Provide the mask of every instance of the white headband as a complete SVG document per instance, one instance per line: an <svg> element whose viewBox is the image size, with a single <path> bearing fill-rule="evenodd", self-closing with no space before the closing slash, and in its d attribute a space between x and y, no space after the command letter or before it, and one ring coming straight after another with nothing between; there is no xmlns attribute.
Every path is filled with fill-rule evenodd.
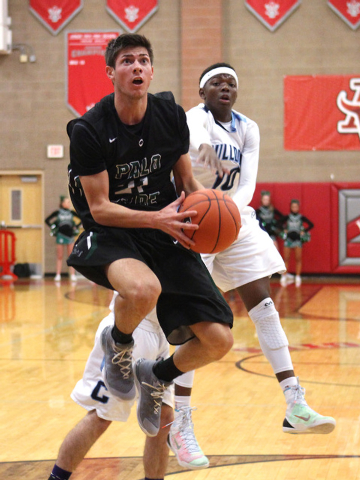
<svg viewBox="0 0 360 480"><path fill-rule="evenodd" d="M236 86L238 87L238 78L234 70L230 68L226 67L219 67L214 69L213 69L206 73L202 78L200 82L200 88L203 88L207 81L211 78L218 75L222 74L226 74L230 75L234 78L236 82Z"/></svg>

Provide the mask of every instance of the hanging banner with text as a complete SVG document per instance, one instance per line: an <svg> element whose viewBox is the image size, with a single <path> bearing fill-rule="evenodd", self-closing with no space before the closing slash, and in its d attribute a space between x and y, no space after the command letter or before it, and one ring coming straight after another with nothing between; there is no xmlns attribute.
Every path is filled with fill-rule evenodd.
<svg viewBox="0 0 360 480"><path fill-rule="evenodd" d="M360 0L328 0L328 4L331 9L346 23L354 30L358 28L360 24Z"/></svg>
<svg viewBox="0 0 360 480"><path fill-rule="evenodd" d="M275 31L301 3L301 0L245 0L245 5L258 19L261 22L271 31Z"/></svg>
<svg viewBox="0 0 360 480"><path fill-rule="evenodd" d="M107 0L106 5L106 9L111 16L127 31L131 33L135 32L155 13L158 8L158 0Z"/></svg>
<svg viewBox="0 0 360 480"><path fill-rule="evenodd" d="M360 150L360 75L326 75L324 76L285 76L284 81L284 149L289 150Z"/></svg>
<svg viewBox="0 0 360 480"><path fill-rule="evenodd" d="M67 83L66 94L66 102L71 111L77 116L81 116L92 107L104 96L113 91L113 86L105 72L106 66L104 56L105 50L107 45L110 40L118 36L120 32L66 32L67 54L66 60L67 64L67 69L66 79Z"/></svg>
<svg viewBox="0 0 360 480"><path fill-rule="evenodd" d="M53 35L57 35L73 18L76 14L80 12L83 7L83 0L30 0L29 5L30 10L34 15Z"/></svg>

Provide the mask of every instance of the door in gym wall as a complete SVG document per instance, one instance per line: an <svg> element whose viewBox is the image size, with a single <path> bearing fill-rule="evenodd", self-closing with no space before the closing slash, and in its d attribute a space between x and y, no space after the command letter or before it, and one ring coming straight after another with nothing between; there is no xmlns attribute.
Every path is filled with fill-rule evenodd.
<svg viewBox="0 0 360 480"><path fill-rule="evenodd" d="M42 274L44 267L43 241L44 229L43 200L43 183L42 172L0 172L0 220L1 228L6 228L15 233L16 239L16 246L15 250L16 258L16 263L29 263L30 265L32 274Z"/></svg>

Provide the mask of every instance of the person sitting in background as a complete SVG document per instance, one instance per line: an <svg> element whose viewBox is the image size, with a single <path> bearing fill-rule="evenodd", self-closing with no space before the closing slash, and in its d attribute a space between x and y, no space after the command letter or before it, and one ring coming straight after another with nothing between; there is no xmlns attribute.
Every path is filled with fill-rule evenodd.
<svg viewBox="0 0 360 480"><path fill-rule="evenodd" d="M288 270L291 253L291 251L295 251L295 260L296 264L295 271L295 286L298 287L301 285L302 257L302 244L310 240L310 234L308 233L315 225L307 218L300 213L300 202L296 199L292 199L290 205L290 214L284 217L283 226L283 233L282 235L285 241L284 244L284 260L287 271ZM280 282L282 286L286 286L287 282L286 274L282 274Z"/></svg>
<svg viewBox="0 0 360 480"><path fill-rule="evenodd" d="M275 246L279 251L277 237L280 233L280 229L284 217L282 213L273 206L271 202L271 196L269 191L263 190L261 193L261 202L260 206L256 211L256 215L259 221L260 225L269 235L273 241Z"/></svg>
<svg viewBox="0 0 360 480"><path fill-rule="evenodd" d="M56 237L56 275L53 279L57 282L61 280L61 274L63 255L66 245L67 254L70 255L73 245L75 236L78 232L78 229L81 224L80 218L75 211L71 210L71 204L70 199L61 195L60 200L59 210L54 211L45 219L45 223L51 228L51 235ZM76 281L76 277L74 267L69 267L71 281ZM75 216L79 221L77 224L74 220Z"/></svg>

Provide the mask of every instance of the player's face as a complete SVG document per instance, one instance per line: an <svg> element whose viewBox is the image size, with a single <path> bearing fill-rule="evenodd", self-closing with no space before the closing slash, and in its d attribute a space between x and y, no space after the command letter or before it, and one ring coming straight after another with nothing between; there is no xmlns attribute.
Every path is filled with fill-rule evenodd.
<svg viewBox="0 0 360 480"><path fill-rule="evenodd" d="M199 92L201 97L206 105L213 114L215 118L221 121L231 121L231 110L237 98L237 89L236 82L233 76L226 74L220 74L209 79L203 88L201 88Z"/></svg>
<svg viewBox="0 0 360 480"><path fill-rule="evenodd" d="M120 51L116 59L115 68L107 66L106 69L106 73L113 83L115 92L134 98L134 99L143 97L146 94L153 76L153 69L147 49L143 47L127 47Z"/></svg>

